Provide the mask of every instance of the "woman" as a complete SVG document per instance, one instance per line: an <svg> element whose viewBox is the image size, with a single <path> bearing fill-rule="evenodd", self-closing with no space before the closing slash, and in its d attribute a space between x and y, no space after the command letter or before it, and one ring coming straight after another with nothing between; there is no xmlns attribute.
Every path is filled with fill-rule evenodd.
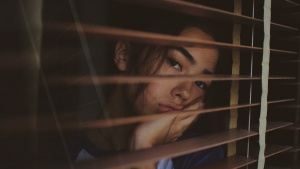
<svg viewBox="0 0 300 169"><path fill-rule="evenodd" d="M101 118L105 118L108 114L110 118L134 116L151 114L164 113L172 111L198 110L203 108L205 96L210 85L211 81L203 79L196 81L180 81L176 82L172 81L166 82L155 81L148 84L128 85L117 85L110 88L106 103ZM200 47L190 47L164 46L132 43L125 41L119 41L115 46L114 61L116 68L116 72L120 75L173 75L180 76L214 74L219 56L218 50L214 48ZM109 128L103 128L86 132L87 137L86 146L77 156L77 160L90 159L95 157L99 157L119 151L139 150L156 146L178 140L186 129L196 120L197 114L177 117L167 117L152 121L133 125ZM215 41L208 23L204 21L194 20L190 18L180 18L165 20L162 22L156 22L153 32L175 35L185 38L198 39L210 41ZM211 161L222 158L223 154L221 148L216 148L193 154L194 159L188 159L191 161L178 162L178 159L182 161L181 157L176 160L163 160L155 164L150 164L144 168L190 168ZM198 160L199 155L204 158Z"/></svg>

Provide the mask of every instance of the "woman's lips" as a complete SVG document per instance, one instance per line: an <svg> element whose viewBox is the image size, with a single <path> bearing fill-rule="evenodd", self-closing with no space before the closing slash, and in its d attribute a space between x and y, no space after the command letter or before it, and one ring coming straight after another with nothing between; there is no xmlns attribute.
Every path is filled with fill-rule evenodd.
<svg viewBox="0 0 300 169"><path fill-rule="evenodd" d="M182 109L182 106L174 105L176 104L159 104L159 107L160 111L165 112L174 111Z"/></svg>

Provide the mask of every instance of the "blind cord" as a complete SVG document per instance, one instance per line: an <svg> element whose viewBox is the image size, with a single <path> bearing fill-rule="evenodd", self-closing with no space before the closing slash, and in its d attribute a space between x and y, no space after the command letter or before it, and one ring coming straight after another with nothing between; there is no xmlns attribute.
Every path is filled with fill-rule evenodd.
<svg viewBox="0 0 300 169"><path fill-rule="evenodd" d="M252 130L251 129L251 117L252 107L249 107L248 122L248 131ZM254 76L253 75L253 51L251 51L250 72L250 77ZM249 95L249 104L252 104L252 80L250 80ZM252 23L251 42L251 47L255 46L254 45L254 26ZM250 138L248 138L247 141L247 156L245 157L249 158L250 142ZM253 0L252 9L252 18L254 18L255 14L255 0ZM247 167L248 169L248 166Z"/></svg>
<svg viewBox="0 0 300 169"><path fill-rule="evenodd" d="M269 69L270 51L270 30L271 10L271 0L265 0L264 3L264 14L263 18L264 22L264 35L263 50L262 71L262 89L261 104L261 108L259 122L259 143L260 147L258 161L258 169L262 169L264 168L265 160L265 154L264 156L265 148L265 141L266 125L267 121L266 120L267 114L267 110L268 84Z"/></svg>

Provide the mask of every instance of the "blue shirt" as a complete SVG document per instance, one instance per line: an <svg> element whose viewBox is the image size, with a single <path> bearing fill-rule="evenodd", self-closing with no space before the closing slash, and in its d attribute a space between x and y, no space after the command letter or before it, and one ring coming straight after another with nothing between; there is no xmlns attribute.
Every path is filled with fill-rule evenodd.
<svg viewBox="0 0 300 169"><path fill-rule="evenodd" d="M215 147L199 151L185 155L180 156L169 159L165 159L161 160L157 163L157 168L160 169L189 169L197 167L201 165L216 161L221 159L224 158L224 154L223 149L221 146L216 146L218 147ZM111 151L106 151L97 147L94 145L86 138L84 142L84 147L80 152L76 158L76 161L87 160L99 158L101 158L101 156L104 156L115 153ZM177 140L181 140L200 135L198 134L192 134L194 135L188 134L190 135L184 135Z"/></svg>

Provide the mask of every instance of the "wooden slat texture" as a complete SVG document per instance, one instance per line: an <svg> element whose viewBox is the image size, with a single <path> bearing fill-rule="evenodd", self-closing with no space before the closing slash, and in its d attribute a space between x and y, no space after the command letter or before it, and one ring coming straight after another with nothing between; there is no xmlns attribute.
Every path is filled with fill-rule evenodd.
<svg viewBox="0 0 300 169"><path fill-rule="evenodd" d="M291 125L284 128L282 129L287 130L292 130L296 131L300 130L300 125L298 124L294 124L296 125Z"/></svg>
<svg viewBox="0 0 300 169"><path fill-rule="evenodd" d="M300 1L298 0L281 0L289 3L291 4L291 5L300 7Z"/></svg>
<svg viewBox="0 0 300 169"><path fill-rule="evenodd" d="M278 129L288 127L286 126L290 126L294 123L288 122L282 122L268 121L267 124L267 129L266 127L267 132ZM259 125L257 124L255 124L251 126L251 130L256 131L258 131L259 127Z"/></svg>
<svg viewBox="0 0 300 169"><path fill-rule="evenodd" d="M254 159L253 157L247 158L243 156L232 156L213 163L211 164L207 164L207 165L196 168L194 169L235 169L243 167L253 163L257 162L257 156L256 154ZM281 146L267 145L265 151L266 158L267 158L273 155L280 153L289 149L291 147L285 146ZM254 153L256 153L257 155L258 150L256 149ZM253 152L253 149L252 150Z"/></svg>
<svg viewBox="0 0 300 169"><path fill-rule="evenodd" d="M242 130L233 129L228 131L198 137L176 142L148 149L126 153L122 153L112 156L98 160L87 162L79 163L75 165L76 169L87 168L91 169L106 168L124 168L134 166L145 163L158 161L158 160L167 158L174 157L198 151L217 146L245 138L253 136L258 134L254 132Z"/></svg>
<svg viewBox="0 0 300 169"><path fill-rule="evenodd" d="M265 157L267 158L274 155L281 153L290 149L292 148L288 146L271 145L267 145L265 151ZM257 158L258 154L258 147L257 149L251 148L250 153L250 156L253 157ZM251 152L252 149L253 152Z"/></svg>
<svg viewBox="0 0 300 169"><path fill-rule="evenodd" d="M231 75L195 75L175 76L171 76L156 75L152 76L72 76L52 77L47 79L47 84L50 85L89 85L112 84L129 84L146 83L158 81L163 82L167 82L174 81L178 82L183 81L194 81L202 79L205 80L214 81L218 81L241 80L259 80L262 78L260 77L256 76L249 77L251 76ZM294 77L275 77L270 76L268 80L291 80L296 78Z"/></svg>
<svg viewBox="0 0 300 169"><path fill-rule="evenodd" d="M250 24L252 24L262 26L263 22L262 20L246 16L235 14L231 12L226 11L197 4L184 1L164 0L142 0L144 1L136 0L129 0L127 1L131 2L149 7L153 7L168 10L170 10L182 13L200 17L210 18L214 19L231 21L235 23ZM296 31L299 29L275 23L271 23L271 28L274 29L279 30Z"/></svg>
<svg viewBox="0 0 300 169"><path fill-rule="evenodd" d="M300 146L296 146L298 147L294 147L287 151L287 153L291 153L298 152L300 151Z"/></svg>
<svg viewBox="0 0 300 169"><path fill-rule="evenodd" d="M111 40L125 40L140 43L155 44L159 45L178 46L188 46L193 47L198 46L211 47L215 47L227 49L237 49L247 51L262 52L262 47L254 47L242 45L237 45L226 43L211 41L202 40L168 35L153 33L123 29L110 27L85 24L81 24L77 23L78 24L64 23L51 23L47 22L44 24L45 30L52 31L61 31L64 33L84 33L89 36L93 38L99 38ZM294 55L298 52L291 51L287 51L275 49L271 49L270 51L275 53L290 54ZM79 29L75 26L77 25Z"/></svg>
<svg viewBox="0 0 300 169"><path fill-rule="evenodd" d="M243 108L260 105L260 103L251 103L253 104L248 104L232 105L227 107L215 108L206 109L198 110L184 111L184 113L181 111L176 111L160 114L156 114L140 116L133 117L123 118L100 120L89 122L81 123L82 127L88 128L92 128L107 127L121 125L127 124L140 122L144 122L158 119L164 117L168 117L184 115L195 115L207 113L220 111L233 109L236 108ZM269 104L273 103L277 103L289 101L293 101L295 99L285 99L287 100L268 101ZM280 125L277 126L280 128ZM69 127L72 128L72 127L73 126Z"/></svg>

